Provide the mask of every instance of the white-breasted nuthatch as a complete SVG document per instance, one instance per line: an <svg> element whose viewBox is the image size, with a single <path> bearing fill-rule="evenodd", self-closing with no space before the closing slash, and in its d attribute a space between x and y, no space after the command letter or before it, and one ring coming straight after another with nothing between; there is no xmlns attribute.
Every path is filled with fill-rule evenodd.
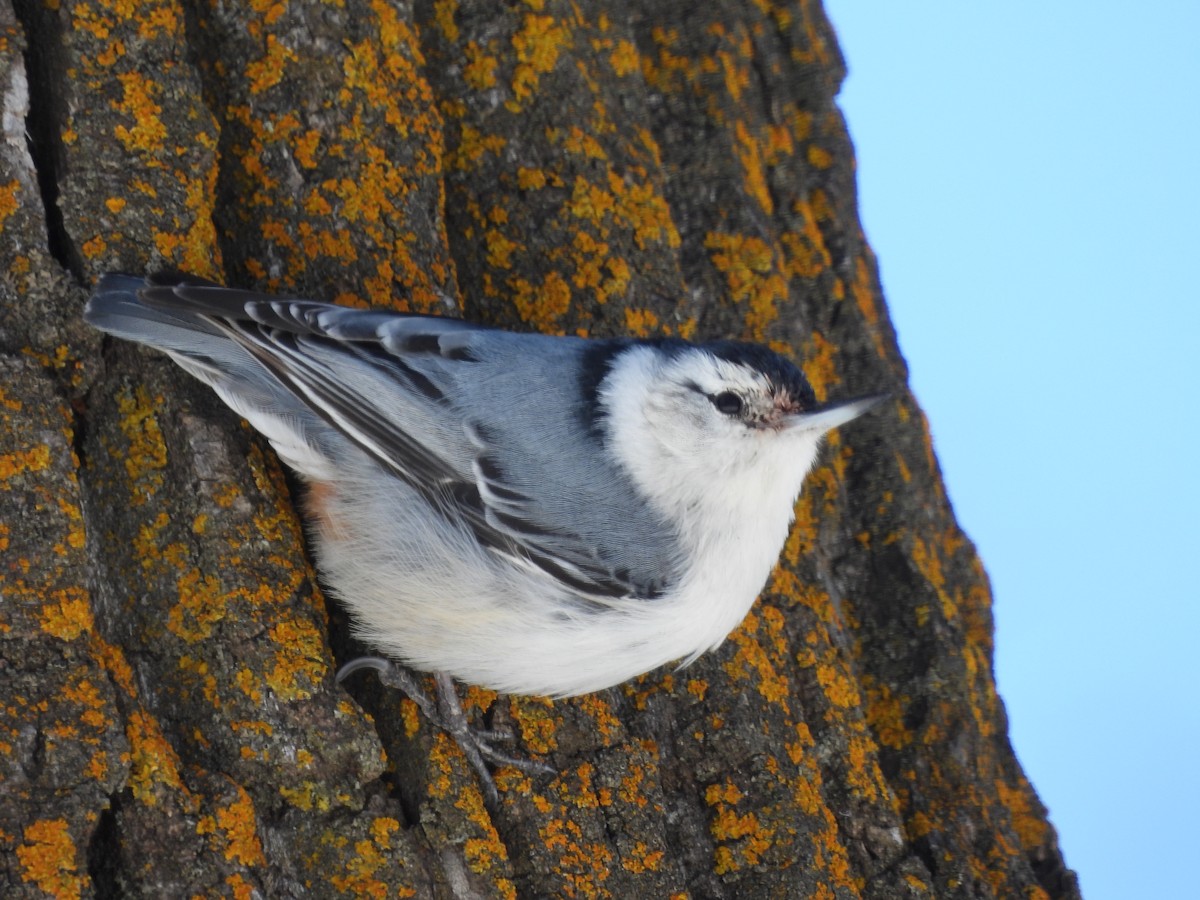
<svg viewBox="0 0 1200 900"><path fill-rule="evenodd" d="M87 305L85 320L105 332L160 349L215 391L269 440L285 463L311 485L315 554L326 585L349 611L359 638L413 668L510 693L564 697L605 689L674 660L688 662L720 644L741 621L763 586L787 536L797 497L825 432L863 413L877 396L819 407L806 377L790 361L760 345L729 341L594 339L511 333L450 318L364 310L227 288L185 277L161 283L125 275L106 275Z"/></svg>

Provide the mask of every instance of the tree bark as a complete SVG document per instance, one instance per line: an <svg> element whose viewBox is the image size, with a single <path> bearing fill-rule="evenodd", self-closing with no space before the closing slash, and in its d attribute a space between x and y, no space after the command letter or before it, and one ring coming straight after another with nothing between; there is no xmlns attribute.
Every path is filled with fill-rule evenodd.
<svg viewBox="0 0 1200 900"><path fill-rule="evenodd" d="M857 218L852 149L835 98L844 71L833 33L818 3L424 0L201 2L184 0L0 0L4 143L0 151L0 878L4 897L370 896L375 897L1078 897L1044 810L1013 754L992 671L991 596L982 564L955 522ZM465 691L472 715L520 734L517 751L546 759L557 778L498 771L502 808L489 816L476 779L451 740L419 719L412 704L369 684L335 685L335 659L354 654L340 610L324 605L285 474L261 438L165 358L92 334L78 319L87 288L101 272L167 269L329 300L444 313L543 332L761 340L801 361L820 398L891 391L885 408L832 438L797 507L797 523L763 597L726 645L684 670L656 671L620 688L561 703Z"/></svg>

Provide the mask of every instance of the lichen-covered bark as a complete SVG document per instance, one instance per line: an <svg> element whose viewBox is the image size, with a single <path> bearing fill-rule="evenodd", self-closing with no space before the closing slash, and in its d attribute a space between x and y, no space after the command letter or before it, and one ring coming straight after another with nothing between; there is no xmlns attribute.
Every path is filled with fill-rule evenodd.
<svg viewBox="0 0 1200 900"><path fill-rule="evenodd" d="M830 27L816 2L635 3L618 0L340 0L208 4L194 0L0 0L0 418L0 890L7 896L815 897L1077 897L1042 807L1012 754L992 672L990 589L973 547L956 526L879 292L876 268L857 221L851 148L834 101L843 68ZM724 647L683 671L657 671L621 688L563 703L465 691L471 714L520 734L519 752L543 757L561 773L552 779L499 770L502 807L492 815L455 744L367 678L345 690L332 682L335 655L352 653L339 612L320 597L285 474L259 437L165 359L90 334L77 318L88 286L101 271L171 268L275 290L382 306L452 313L550 333L734 336L764 341L800 360L821 398L890 390L887 407L832 438L797 507L797 524L763 598Z"/></svg>

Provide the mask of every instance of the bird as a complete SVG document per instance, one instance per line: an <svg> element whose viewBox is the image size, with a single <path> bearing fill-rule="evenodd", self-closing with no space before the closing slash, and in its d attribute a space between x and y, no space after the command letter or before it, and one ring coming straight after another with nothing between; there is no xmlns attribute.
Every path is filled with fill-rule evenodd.
<svg viewBox="0 0 1200 900"><path fill-rule="evenodd" d="M261 434L308 487L308 518L318 572L329 591L348 610L355 635L380 654L348 663L338 679L369 667L416 699L428 716L455 736L482 777L489 778L482 762L517 763L469 730L456 697L455 680L509 694L563 698L601 691L673 662L686 665L720 644L743 620L768 578L789 532L795 505L824 435L880 403L879 394L820 405L808 380L792 361L762 345L726 339L695 343L676 338L589 338L513 332L449 317L362 309L235 288L180 274L142 276L113 273L101 276L84 310L84 320L107 334L155 348L204 383ZM438 704L396 663L435 676Z"/></svg>

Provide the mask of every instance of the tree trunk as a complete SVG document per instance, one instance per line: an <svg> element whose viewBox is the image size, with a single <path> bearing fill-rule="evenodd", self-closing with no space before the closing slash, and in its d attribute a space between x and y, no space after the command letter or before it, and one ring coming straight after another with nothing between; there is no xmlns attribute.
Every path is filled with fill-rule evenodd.
<svg viewBox="0 0 1200 900"><path fill-rule="evenodd" d="M956 525L857 219L852 150L835 100L844 64L818 3L423 0L229 2L0 0L4 143L0 145L0 829L0 889L6 897L370 896L375 897L1078 897L1043 808L1013 755L993 677L990 588L974 548ZM326 605L312 574L287 478L263 440L165 358L93 334L78 319L87 288L101 272L169 269L326 299L462 315L515 328L564 333L740 337L765 342L801 361L820 398L890 390L887 406L832 438L797 507L797 523L763 597L724 647L684 670L656 671L620 688L561 703L465 691L471 714L521 735L515 751L547 760L560 774L542 779L500 769L501 809L489 816L476 779L452 741L417 717L414 705L363 680L335 685L335 659L353 654L340 611Z"/></svg>

